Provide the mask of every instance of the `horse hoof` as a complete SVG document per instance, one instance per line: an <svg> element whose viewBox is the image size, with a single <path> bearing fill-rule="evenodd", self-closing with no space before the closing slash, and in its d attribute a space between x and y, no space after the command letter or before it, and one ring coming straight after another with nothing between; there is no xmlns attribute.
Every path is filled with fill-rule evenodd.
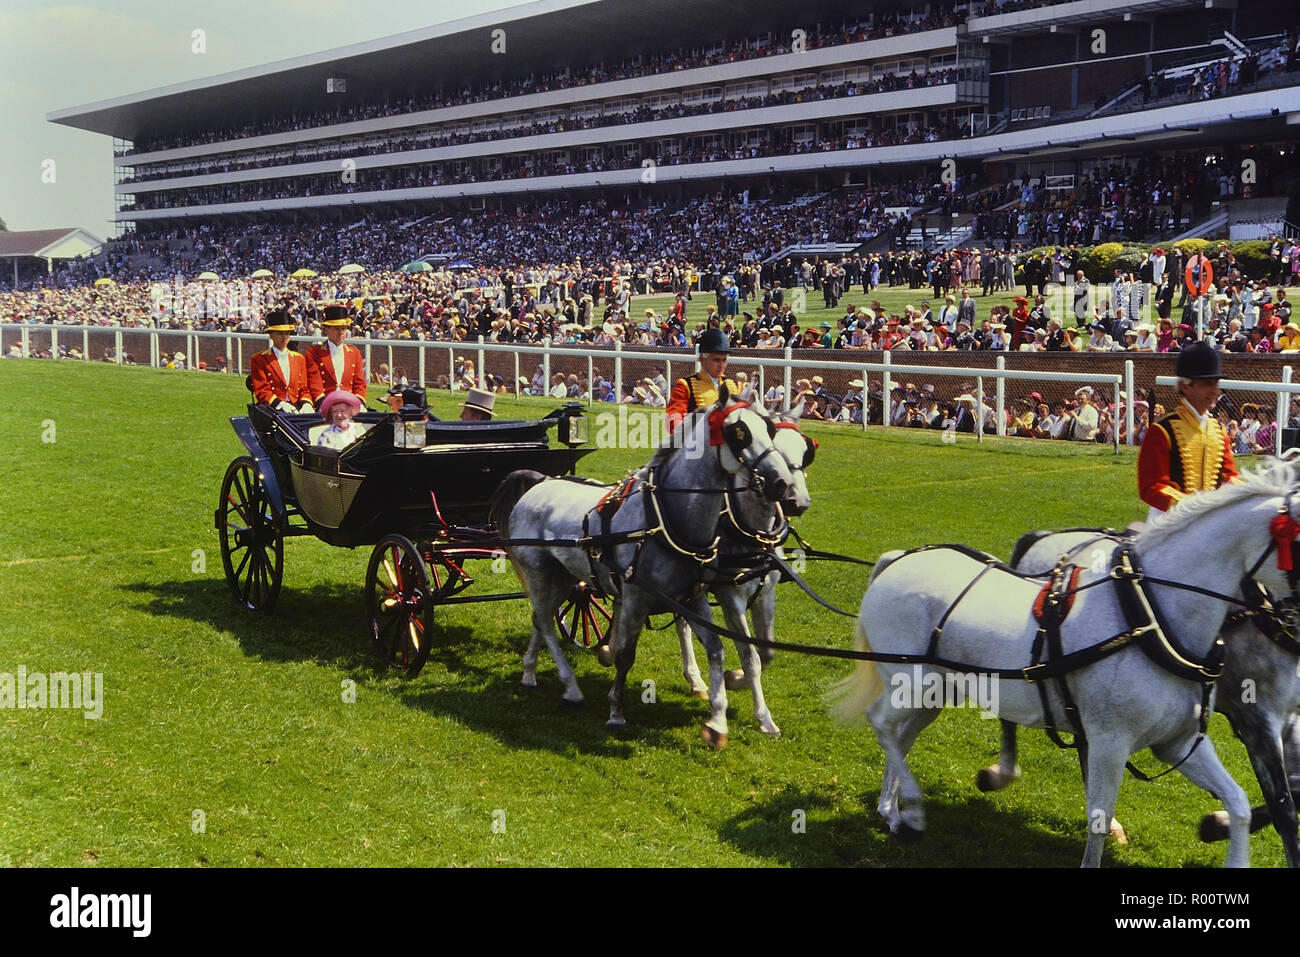
<svg viewBox="0 0 1300 957"><path fill-rule="evenodd" d="M1213 843L1229 839L1229 816L1226 811L1219 811L1204 816L1201 821L1199 831L1199 838L1204 843Z"/></svg>
<svg viewBox="0 0 1300 957"><path fill-rule="evenodd" d="M910 844L918 842L924 836L924 831L908 824L900 821L897 827L893 832L893 836L901 843Z"/></svg>
<svg viewBox="0 0 1300 957"><path fill-rule="evenodd" d="M738 691L748 688L749 684L743 671L739 670L727 670L724 675L724 682L725 686L728 691Z"/></svg>
<svg viewBox="0 0 1300 957"><path fill-rule="evenodd" d="M622 731L626 726L626 721L622 719L611 719L606 722L606 729L613 732Z"/></svg>
<svg viewBox="0 0 1300 957"><path fill-rule="evenodd" d="M1129 842L1126 832L1122 825L1116 820L1112 819L1110 826L1109 834L1116 844L1127 845Z"/></svg>
<svg viewBox="0 0 1300 957"><path fill-rule="evenodd" d="M723 749L727 746L728 738L728 734L724 732L718 732L706 725L702 728L702 738L707 745L713 750L719 750Z"/></svg>
<svg viewBox="0 0 1300 957"><path fill-rule="evenodd" d="M695 689L690 692L690 697L696 699L705 700L709 700L709 693L707 689Z"/></svg>
<svg viewBox="0 0 1300 957"><path fill-rule="evenodd" d="M976 782L977 789L982 792L992 792L1000 790L1001 786L999 777L995 769L991 768L983 768L977 773Z"/></svg>
<svg viewBox="0 0 1300 957"><path fill-rule="evenodd" d="M561 697L560 702L561 708L568 710L583 710L586 706L586 700L581 698L576 700Z"/></svg>
<svg viewBox="0 0 1300 957"><path fill-rule="evenodd" d="M600 664L605 667L612 667L614 663L614 654L607 643L598 646L596 653L597 659Z"/></svg>
<svg viewBox="0 0 1300 957"><path fill-rule="evenodd" d="M521 681L516 688L516 693L522 694L535 692L539 687L535 684L528 684Z"/></svg>

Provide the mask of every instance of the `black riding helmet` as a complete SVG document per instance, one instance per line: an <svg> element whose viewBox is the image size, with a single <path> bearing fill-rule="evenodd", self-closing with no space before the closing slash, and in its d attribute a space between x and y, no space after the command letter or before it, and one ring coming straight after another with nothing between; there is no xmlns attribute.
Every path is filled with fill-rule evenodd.
<svg viewBox="0 0 1300 957"><path fill-rule="evenodd" d="M698 341L698 352L702 355L708 353L729 353L731 349L730 341L725 332L718 328L708 328L700 337Z"/></svg>

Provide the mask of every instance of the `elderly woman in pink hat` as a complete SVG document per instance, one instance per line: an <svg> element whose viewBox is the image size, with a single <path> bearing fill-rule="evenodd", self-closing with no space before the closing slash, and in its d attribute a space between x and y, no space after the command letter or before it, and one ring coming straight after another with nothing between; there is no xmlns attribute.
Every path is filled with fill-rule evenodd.
<svg viewBox="0 0 1300 957"><path fill-rule="evenodd" d="M363 433L353 420L354 416L361 411L361 401L359 397L347 391L339 389L330 393L323 399L319 411L328 423L328 427L317 437L315 445L328 448L343 449L361 437Z"/></svg>

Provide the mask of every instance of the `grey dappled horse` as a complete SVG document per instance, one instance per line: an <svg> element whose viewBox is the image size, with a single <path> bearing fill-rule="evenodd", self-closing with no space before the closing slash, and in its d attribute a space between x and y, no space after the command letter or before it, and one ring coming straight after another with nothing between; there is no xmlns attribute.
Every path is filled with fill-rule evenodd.
<svg viewBox="0 0 1300 957"><path fill-rule="evenodd" d="M839 716L869 720L887 760L878 809L896 835L924 830L923 794L906 763L907 752L941 708L906 694L880 692L919 671L942 681L947 674L1024 668L1029 662L1038 626L1031 609L1042 582L1019 578L962 551L942 548L885 555L877 565L859 613L855 647L878 653L941 658L968 666L958 671L938 666L863 661L840 688ZM1250 809L1244 791L1223 768L1211 739L1198 742L1202 689L1200 682L1177 676L1126 644L1121 650L1071 671L1068 679L1088 744L1086 794L1089 826L1083 866L1099 866L1128 756L1144 748L1223 801L1229 817L1228 865L1248 866ZM1177 623L1176 644L1190 660L1207 661L1230 608L1218 595L1233 596L1248 573L1273 594L1288 592L1287 576L1272 562L1259 560L1273 549L1271 524L1283 511L1296 518L1291 495L1298 477L1294 463L1275 463L1218 490L1191 497L1166 516L1156 519L1131 541L1134 566L1153 579L1173 580L1211 594L1161 587L1158 600L1166 621ZM1081 570L1074 607L1059 628L1065 655L1093 648L1136 627L1122 607L1119 587L1086 587L1111 578L1110 571ZM1017 724L1042 728L1045 722L1038 688L1023 680L1000 680L996 714ZM1140 580L1131 580L1136 596L1148 608L1158 601ZM1062 714L1062 698L1053 681L1047 691L1054 714ZM1186 555L1212 555L1216 561L1187 564ZM936 652L930 645L942 622Z"/></svg>
<svg viewBox="0 0 1300 957"><path fill-rule="evenodd" d="M647 465L638 471L606 528L595 510L611 490L568 480L545 480L536 473L512 473L498 490L491 515L503 539L526 542L509 546L507 551L532 605L532 635L524 658L523 687L535 686L539 645L545 640L565 688L563 699L572 704L582 703L583 695L562 650L554 621L555 612L579 580L595 583L603 593L615 596L610 644L614 652L616 672L610 694L609 728L625 726L623 699L627 675L635 660L637 640L648 615L663 610L652 592L658 592L708 619L707 595L701 586L707 564L716 555L717 531L730 475L744 475L770 501L780 501L795 480L769 434L767 419L744 403L735 403L724 393L713 407L687 416ZM708 655L710 716L701 733L712 747L725 747L728 731L721 641L714 631L701 628L700 638ZM757 711L763 696L757 666L751 683ZM572 544L589 536L603 537L593 550Z"/></svg>
<svg viewBox="0 0 1300 957"><path fill-rule="evenodd" d="M1300 791L1300 729L1296 714L1300 704L1300 658L1261 631L1252 619L1231 623L1222 631L1227 653L1215 696L1214 709L1226 716L1245 746L1263 794L1266 805L1252 810L1252 832L1271 821L1281 837L1289 866L1300 866L1295 800ZM1015 545L1011 565L1026 574L1048 574L1061 560L1074 564L1107 562L1120 537L1097 529L1054 533L1042 531L1025 533ZM1003 721L999 763L981 771L978 781L981 790L999 790L1020 776L1016 758L1016 725ZM1227 824L1221 811L1202 820L1202 837L1210 841L1227 838ZM1079 752L1081 762L1086 761L1086 742Z"/></svg>

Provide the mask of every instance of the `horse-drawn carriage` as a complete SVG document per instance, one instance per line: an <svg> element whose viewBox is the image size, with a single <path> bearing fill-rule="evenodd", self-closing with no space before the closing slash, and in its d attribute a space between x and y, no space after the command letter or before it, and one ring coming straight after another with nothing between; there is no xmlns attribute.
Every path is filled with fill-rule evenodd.
<svg viewBox="0 0 1300 957"><path fill-rule="evenodd" d="M223 478L214 519L220 538L225 577L237 601L253 611L272 611L282 586L284 539L310 535L337 547L373 546L364 587L371 633L376 648L391 664L414 677L429 657L434 609L441 604L522 598L523 593L464 595L474 580L465 567L470 559L500 559L503 555L489 520L490 499L501 480L516 469L532 469L552 477L571 473L584 454L581 406L570 404L537 421L427 421L417 393L401 413L363 412L355 419L365 434L342 451L314 445L315 434L325 427L319 414L288 414L260 405L249 405L247 416L231 418L232 427L249 453L232 461ZM580 586L559 613L558 627L569 637L580 633L584 643L602 641L609 614ZM558 445L551 444L551 429L558 431Z"/></svg>

